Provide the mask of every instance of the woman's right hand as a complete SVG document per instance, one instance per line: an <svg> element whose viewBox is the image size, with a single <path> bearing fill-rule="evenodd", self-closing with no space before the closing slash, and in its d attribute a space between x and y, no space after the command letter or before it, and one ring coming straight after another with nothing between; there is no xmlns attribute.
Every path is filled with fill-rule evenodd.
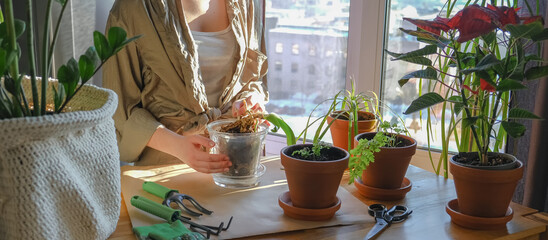
<svg viewBox="0 0 548 240"><path fill-rule="evenodd" d="M197 171L204 173L215 173L226 172L232 164L227 156L222 154L211 154L207 151L216 144L208 138L198 135L183 136L163 127L159 127L154 133L148 143L147 146L166 153L176 157Z"/></svg>

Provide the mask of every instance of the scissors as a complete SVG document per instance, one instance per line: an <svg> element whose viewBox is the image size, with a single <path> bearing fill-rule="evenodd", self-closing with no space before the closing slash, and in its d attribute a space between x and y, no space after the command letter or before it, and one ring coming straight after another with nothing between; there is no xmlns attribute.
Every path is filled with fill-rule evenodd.
<svg viewBox="0 0 548 240"><path fill-rule="evenodd" d="M373 238L376 236L386 228L393 222L396 223L401 222L408 218L408 217L412 212L412 210L409 210L406 206L396 205L391 208L387 210L386 206L382 204L373 204L368 207L368 213L375 218L376 223L366 236L364 240L368 240Z"/></svg>

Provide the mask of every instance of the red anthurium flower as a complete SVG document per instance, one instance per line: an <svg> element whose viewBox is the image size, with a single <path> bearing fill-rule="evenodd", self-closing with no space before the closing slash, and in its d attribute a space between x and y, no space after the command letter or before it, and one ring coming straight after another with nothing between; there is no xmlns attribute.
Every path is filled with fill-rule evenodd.
<svg viewBox="0 0 548 240"><path fill-rule="evenodd" d="M436 17L433 21L427 20L404 18L403 19L415 25L419 28L434 34L438 36L440 35L440 31L447 31L451 28L446 23L450 20L446 18Z"/></svg>
<svg viewBox="0 0 548 240"><path fill-rule="evenodd" d="M496 88L488 82L486 80L482 79L480 79L480 88L485 91L491 92L495 92L496 90Z"/></svg>
<svg viewBox="0 0 548 240"><path fill-rule="evenodd" d="M454 25L459 31L459 38L456 40L461 43L485 34L490 32L496 28L497 26L493 23L493 19L497 17L497 13L490 9L476 5L471 5L461 10L462 14L459 18L458 23L450 21L450 25Z"/></svg>
<svg viewBox="0 0 548 240"><path fill-rule="evenodd" d="M499 28L503 28L508 24L515 24L519 23L519 19L516 12L516 9L504 6L499 7L493 6L488 4L487 9L492 10L495 15L492 20L493 20L494 25L495 23Z"/></svg>
<svg viewBox="0 0 548 240"><path fill-rule="evenodd" d="M468 90L474 94L475 95L479 94L478 93L478 91L475 91L471 89L468 85L464 85L463 83L463 88L464 88Z"/></svg>
<svg viewBox="0 0 548 240"><path fill-rule="evenodd" d="M540 21L544 26L544 22L542 16L532 16L530 17L521 17L520 19L522 22L522 24L528 24L536 21Z"/></svg>

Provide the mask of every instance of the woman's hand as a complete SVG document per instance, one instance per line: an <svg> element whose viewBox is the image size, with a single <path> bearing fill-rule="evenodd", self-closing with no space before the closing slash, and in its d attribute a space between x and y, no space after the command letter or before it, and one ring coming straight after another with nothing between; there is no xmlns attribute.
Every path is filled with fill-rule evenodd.
<svg viewBox="0 0 548 240"><path fill-rule="evenodd" d="M232 113L233 117L236 117L244 115L248 112L255 113L259 113L264 112L264 108L261 103L253 99L253 96L250 96L246 98L241 100L235 101L232 106Z"/></svg>
<svg viewBox="0 0 548 240"><path fill-rule="evenodd" d="M197 171L205 173L215 173L226 172L232 164L227 156L222 154L209 154L207 151L216 144L208 138L199 135L183 136L163 127L157 129L152 136L147 145L148 146L176 157Z"/></svg>

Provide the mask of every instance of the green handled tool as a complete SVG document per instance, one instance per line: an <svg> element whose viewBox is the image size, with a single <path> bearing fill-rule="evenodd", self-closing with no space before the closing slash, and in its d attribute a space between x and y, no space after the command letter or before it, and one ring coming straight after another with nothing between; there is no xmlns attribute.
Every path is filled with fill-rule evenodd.
<svg viewBox="0 0 548 240"><path fill-rule="evenodd" d="M208 215L212 214L213 212L205 208L198 203L195 199L188 195L180 193L176 190L168 188L159 184L152 182L143 182L143 188L145 191L163 199L164 199L162 204L170 208L171 203L176 203L182 211L183 210L193 216L201 216L203 213ZM189 201L198 211L203 212L199 213L192 210L185 206L183 202L185 200Z"/></svg>
<svg viewBox="0 0 548 240"><path fill-rule="evenodd" d="M208 239L212 235L219 235L221 231L224 231L229 227L223 228L225 222L223 222L218 226L213 227L192 222L190 218L180 215L180 211L166 206L141 196L133 196L131 199L131 205L165 220L169 223L179 220L182 222L190 225L190 229L197 232L205 232ZM231 218L228 225L230 225L232 218Z"/></svg>

